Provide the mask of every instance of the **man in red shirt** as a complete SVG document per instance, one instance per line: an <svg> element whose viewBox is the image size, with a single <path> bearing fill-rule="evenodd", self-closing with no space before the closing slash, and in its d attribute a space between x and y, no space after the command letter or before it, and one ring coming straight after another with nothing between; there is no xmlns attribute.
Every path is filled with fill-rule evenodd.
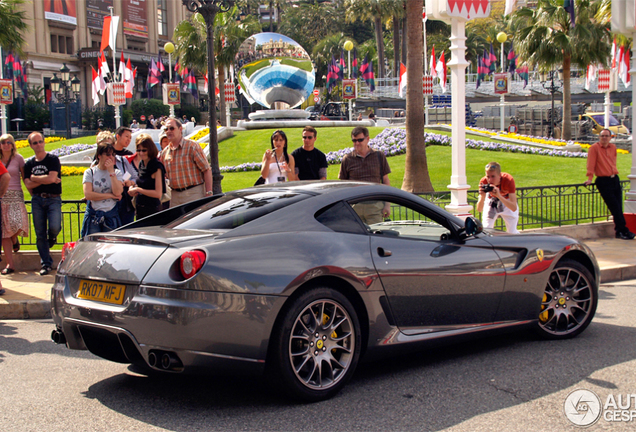
<svg viewBox="0 0 636 432"><path fill-rule="evenodd" d="M516 188L514 178L509 174L501 171L500 165L496 162L492 162L486 165L485 170L486 176L480 180L479 199L477 203L477 211L482 213L482 221L485 228L494 228L497 217L502 217L506 225L507 233L518 234L517 227L519 216L516 194ZM484 212L484 203L486 209Z"/></svg>
<svg viewBox="0 0 636 432"><path fill-rule="evenodd" d="M634 239L635 235L627 228L622 206L623 202L622 191L616 163L617 153L615 145L610 142L611 136L611 132L607 129L603 129L599 135L599 141L591 146L588 151L587 166L587 175L588 179L584 185L590 185L595 174L596 176L596 186L612 215L615 226L615 237L618 238L628 240Z"/></svg>

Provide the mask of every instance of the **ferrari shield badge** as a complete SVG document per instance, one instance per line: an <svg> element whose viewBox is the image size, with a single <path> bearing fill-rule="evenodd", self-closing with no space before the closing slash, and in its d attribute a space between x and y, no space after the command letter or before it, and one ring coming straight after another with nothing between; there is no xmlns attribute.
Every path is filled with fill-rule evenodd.
<svg viewBox="0 0 636 432"><path fill-rule="evenodd" d="M536 252L537 257L540 262L543 261L544 257L544 253L542 249L537 249Z"/></svg>

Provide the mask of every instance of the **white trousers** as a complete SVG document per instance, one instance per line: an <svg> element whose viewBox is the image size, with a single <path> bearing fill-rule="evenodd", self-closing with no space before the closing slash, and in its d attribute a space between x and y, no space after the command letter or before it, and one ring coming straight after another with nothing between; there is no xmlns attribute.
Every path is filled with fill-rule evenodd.
<svg viewBox="0 0 636 432"><path fill-rule="evenodd" d="M497 208L492 208L492 197L487 196L485 200L482 216L482 223L485 229L486 228L494 229L497 218L500 217L504 220L506 227L506 232L514 234L519 234L517 227L519 216L519 208L513 212L499 201Z"/></svg>

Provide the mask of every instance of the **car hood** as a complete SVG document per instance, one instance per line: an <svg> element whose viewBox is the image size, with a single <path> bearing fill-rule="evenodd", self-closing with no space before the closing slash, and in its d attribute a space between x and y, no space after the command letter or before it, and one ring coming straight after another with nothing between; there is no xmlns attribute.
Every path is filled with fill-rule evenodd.
<svg viewBox="0 0 636 432"><path fill-rule="evenodd" d="M188 246L189 242L199 243L205 239L213 239L226 230L213 231L205 230L176 230L154 227L149 228L125 230L109 233L93 234L77 242L75 247L58 269L59 273L74 277L107 280L114 282L133 283L140 283L149 270L164 252L171 247Z"/></svg>

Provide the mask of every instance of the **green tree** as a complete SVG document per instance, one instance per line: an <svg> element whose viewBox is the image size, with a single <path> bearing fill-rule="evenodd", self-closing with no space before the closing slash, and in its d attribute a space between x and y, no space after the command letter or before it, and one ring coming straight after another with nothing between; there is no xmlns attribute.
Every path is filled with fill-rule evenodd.
<svg viewBox="0 0 636 432"><path fill-rule="evenodd" d="M422 24L421 13L423 4L423 0L409 0L406 5L407 17L407 73L406 116L406 130L407 134L406 141L407 148L406 152L405 171L402 189L414 193L432 192L433 188L428 171L424 133L424 123L423 98L421 78L422 74L424 57L423 51Z"/></svg>
<svg viewBox="0 0 636 432"><path fill-rule="evenodd" d="M582 68L592 63L606 64L610 54L610 34L608 26L595 18L602 2L587 0L576 0L576 25L572 27L569 13L564 9L562 0L539 0L536 9L521 8L513 15L513 21L518 21L520 30L514 41L515 50L521 58L541 71L548 71L559 66L563 72L563 116L562 139L571 140L571 106L570 79L571 65L575 64Z"/></svg>
<svg viewBox="0 0 636 432"><path fill-rule="evenodd" d="M255 16L247 16L241 21L237 21L239 11L235 5L230 11L216 15L214 25L214 49L216 60L215 65L217 69L220 94L220 122L225 125L225 92L223 84L225 80L225 68L232 64L242 42L253 34L259 32L260 26ZM181 64L194 69L203 74L207 72L207 37L205 21L201 15L196 12L190 19L180 22L175 29L173 37L176 55L179 56ZM214 89L210 88L209 93L214 95Z"/></svg>
<svg viewBox="0 0 636 432"><path fill-rule="evenodd" d="M26 32L28 28L26 22L27 18L26 14L22 9L22 5L26 2L23 0L2 0L0 3L0 27L2 30L0 33L0 46L4 49L10 50L24 57L23 47L25 43L23 36Z"/></svg>
<svg viewBox="0 0 636 432"><path fill-rule="evenodd" d="M337 9L335 5L329 4L320 4L311 2L302 2L297 7L285 9L283 18L279 27L279 32L289 37L298 43L308 52L312 52L317 43L332 34L342 32L344 28L344 18L341 10Z"/></svg>

